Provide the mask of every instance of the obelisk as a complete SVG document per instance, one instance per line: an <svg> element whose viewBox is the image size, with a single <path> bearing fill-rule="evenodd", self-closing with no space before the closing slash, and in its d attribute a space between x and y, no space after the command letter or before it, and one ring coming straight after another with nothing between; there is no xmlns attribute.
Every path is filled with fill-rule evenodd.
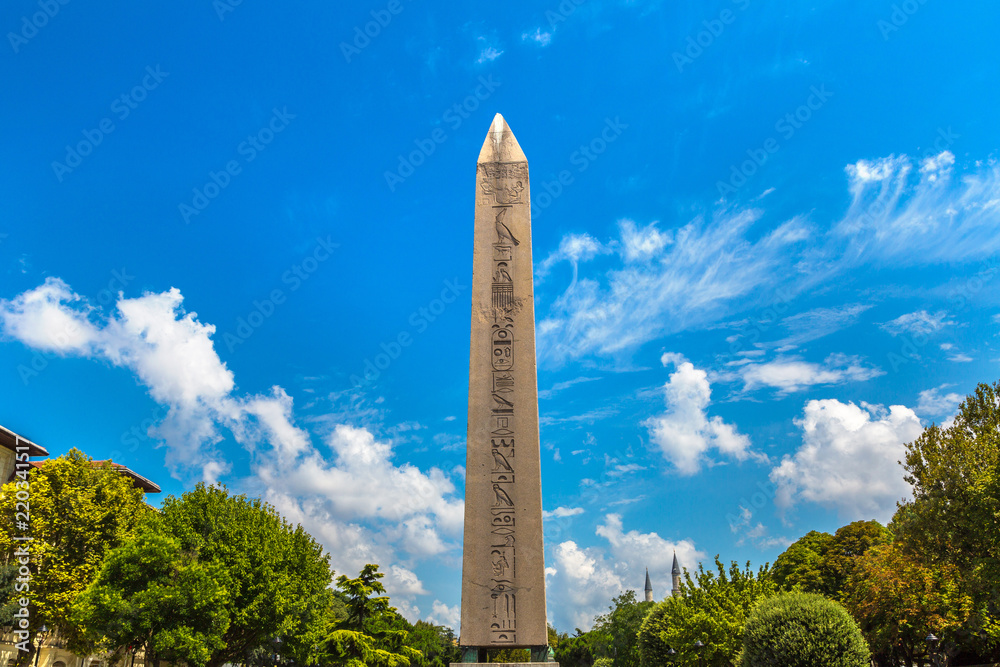
<svg viewBox="0 0 1000 667"><path fill-rule="evenodd" d="M486 648L532 648L532 661L545 661L547 639L534 320L529 182L527 159L502 115L496 114L478 158L476 184L465 511L460 643L464 662L485 662Z"/></svg>

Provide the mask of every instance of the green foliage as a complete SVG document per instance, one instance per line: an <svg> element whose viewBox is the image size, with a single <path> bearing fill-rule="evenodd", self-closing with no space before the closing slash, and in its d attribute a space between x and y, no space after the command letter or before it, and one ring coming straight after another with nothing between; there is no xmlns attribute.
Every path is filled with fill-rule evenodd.
<svg viewBox="0 0 1000 667"><path fill-rule="evenodd" d="M602 657L597 659L594 663L594 667L614 667L614 660L609 657Z"/></svg>
<svg viewBox="0 0 1000 667"><path fill-rule="evenodd" d="M596 637L591 633L584 633L577 628L574 636L560 635L560 642L555 648L555 659L561 667L592 667L595 659L595 648L594 644Z"/></svg>
<svg viewBox="0 0 1000 667"><path fill-rule="evenodd" d="M747 621L742 653L739 663L739 667L870 667L870 653L857 625L851 617L840 605L817 594L795 592L782 594L763 601L755 607Z"/></svg>
<svg viewBox="0 0 1000 667"><path fill-rule="evenodd" d="M407 644L412 648L420 651L422 655L420 659L410 663L422 667L447 667L451 663L461 662L461 652L458 647L454 631L450 628L443 626L437 626L419 619L410 631Z"/></svg>
<svg viewBox="0 0 1000 667"><path fill-rule="evenodd" d="M614 598L608 614L597 617L592 631L595 655L613 660L615 667L639 667L638 634L643 620L656 603L650 602L638 602L635 591L629 590Z"/></svg>
<svg viewBox="0 0 1000 667"><path fill-rule="evenodd" d="M905 548L930 564L948 563L957 567L974 599L975 613L969 628L971 632L985 631L995 643L1000 641L1000 492L1000 381L992 385L982 383L961 405L953 425L946 429L933 425L925 429L919 438L908 445L904 465L907 480L913 487L913 500L900 506L892 527L898 534Z"/></svg>
<svg viewBox="0 0 1000 667"><path fill-rule="evenodd" d="M893 535L877 521L856 521L838 529L834 535L822 532L812 531L791 545L776 559L772 572L773 579L782 590L819 593L833 599L842 599L848 580L855 566L856 559L872 546L889 543Z"/></svg>
<svg viewBox="0 0 1000 667"><path fill-rule="evenodd" d="M76 646L98 646L119 653L125 645L144 646L151 655L170 660L181 659L193 665L215 667L227 663L250 663L280 647L283 657L304 661L330 606L328 555L301 527L291 527L270 505L241 496L231 496L225 488L199 484L193 491L166 499L161 513L150 516L137 538L113 551L101 571L101 576L81 599L74 617L89 625Z"/></svg>
<svg viewBox="0 0 1000 667"><path fill-rule="evenodd" d="M530 649L511 649L492 649L487 652L487 663L523 663L530 662Z"/></svg>
<svg viewBox="0 0 1000 667"><path fill-rule="evenodd" d="M822 564L833 538L829 533L815 531L811 531L792 544L776 559L772 569L772 576L778 587L785 591L798 590L809 592L827 593L831 586Z"/></svg>
<svg viewBox="0 0 1000 667"><path fill-rule="evenodd" d="M17 603L19 596L15 595L14 585L18 574L18 564L14 563L0 564L0 627L4 627L12 625L14 620L14 615L21 606Z"/></svg>
<svg viewBox="0 0 1000 667"><path fill-rule="evenodd" d="M160 532L157 521L148 521L136 538L110 553L96 579L77 599L74 618L80 626L91 628L90 636L73 646L75 653L86 654L99 650L111 653L116 661L131 646L144 646L148 663L163 659L173 663L181 661L196 667L204 666L214 653L225 647L224 635L230 623L227 611L229 582L225 571L218 563L201 563L196 552L183 552L178 539Z"/></svg>
<svg viewBox="0 0 1000 667"><path fill-rule="evenodd" d="M408 641L410 626L389 603L389 598L380 594L386 591L379 580L385 575L378 571L378 565L367 564L357 578L351 579L343 575L337 578L337 586L345 601L347 616L343 620L332 623L328 632L317 648L316 662L321 665L333 665L347 667L400 667L407 666L423 657L420 651L410 646Z"/></svg>
<svg viewBox="0 0 1000 667"><path fill-rule="evenodd" d="M110 465L95 466L92 460L77 449L73 449L64 456L47 460L42 467L31 469L27 480L16 480L0 488L0 550L4 555L3 562L11 562L15 545L13 537L21 531L15 531L16 492L29 484L32 541L31 550L32 571L31 592L32 610L29 629L34 632L43 625L60 628L64 634L72 637L83 631L70 621L74 600L94 579L106 554L132 537L141 517L149 512L142 491L134 487L131 480L115 471Z"/></svg>
<svg viewBox="0 0 1000 667"><path fill-rule="evenodd" d="M671 647L677 651L673 664L693 666L701 664L707 667L725 667L734 663L742 645L743 629L750 611L759 601L772 596L778 591L766 565L754 573L748 561L744 570L733 561L728 571L717 557L715 561L717 572L706 571L701 564L694 579L686 569L680 596L668 598L656 605L643 622L639 634L639 651L642 667L661 667L671 659L667 652ZM698 640L705 645L701 655L697 655L693 647Z"/></svg>
<svg viewBox="0 0 1000 667"><path fill-rule="evenodd" d="M877 546L869 550L860 558L845 600L845 604L859 624L872 650L883 664L897 664L901 658L911 662L925 652L924 638L930 631L940 637L946 645L953 645L961 639L963 627L969 620L973 607L972 599L963 592L960 574L954 565L928 566L908 555L899 544Z"/></svg>

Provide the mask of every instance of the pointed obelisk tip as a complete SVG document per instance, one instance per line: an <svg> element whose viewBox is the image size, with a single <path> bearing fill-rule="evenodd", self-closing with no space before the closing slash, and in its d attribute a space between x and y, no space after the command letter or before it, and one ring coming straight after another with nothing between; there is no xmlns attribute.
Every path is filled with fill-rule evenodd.
<svg viewBox="0 0 1000 667"><path fill-rule="evenodd" d="M526 158L504 117L498 112L492 122L479 156L478 163L509 162L527 162Z"/></svg>

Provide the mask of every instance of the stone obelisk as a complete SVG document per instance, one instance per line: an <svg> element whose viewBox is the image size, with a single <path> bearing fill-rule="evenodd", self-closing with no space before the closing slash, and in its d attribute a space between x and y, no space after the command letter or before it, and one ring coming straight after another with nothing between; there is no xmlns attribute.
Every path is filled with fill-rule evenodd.
<svg viewBox="0 0 1000 667"><path fill-rule="evenodd" d="M528 163L524 154L502 115L496 114L478 158L476 186L465 518L460 638L464 662L485 662L485 649L532 648L532 661L545 661L547 635L542 520Z"/></svg>

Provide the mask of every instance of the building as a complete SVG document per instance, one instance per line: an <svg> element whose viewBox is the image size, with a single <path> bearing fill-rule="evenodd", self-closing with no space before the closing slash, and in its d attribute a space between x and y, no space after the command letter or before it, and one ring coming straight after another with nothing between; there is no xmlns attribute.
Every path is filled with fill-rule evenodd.
<svg viewBox="0 0 1000 667"><path fill-rule="evenodd" d="M80 656L67 651L65 639L60 636L58 630L43 628L40 633L41 647L32 662L32 667L109 667L108 656L100 655ZM30 460L30 458L48 457L49 453L45 448L0 425L0 481L6 482L13 479L17 471L17 453L28 454L29 460L20 463L27 463L29 468L43 468L46 460ZM94 467L109 465L122 475L130 479L135 487L146 493L160 493L161 489L157 484L123 465L107 460L91 462ZM14 635L3 633L0 637L0 667L11 667L16 660L18 651L14 645ZM142 665L144 656L130 654L117 664L121 667L132 667L137 659Z"/></svg>
<svg viewBox="0 0 1000 667"><path fill-rule="evenodd" d="M681 571L676 554L674 551L672 569L672 587L671 594L674 596L680 596L680 581Z"/></svg>

